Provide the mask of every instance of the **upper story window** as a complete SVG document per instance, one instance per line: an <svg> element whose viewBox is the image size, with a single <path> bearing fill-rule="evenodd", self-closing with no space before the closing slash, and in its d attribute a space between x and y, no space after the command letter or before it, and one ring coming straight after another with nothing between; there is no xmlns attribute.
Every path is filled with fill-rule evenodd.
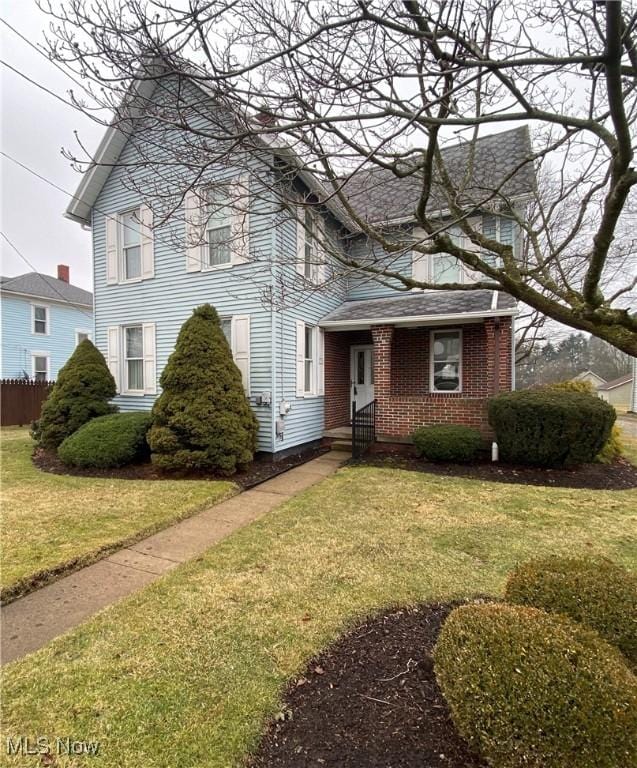
<svg viewBox="0 0 637 768"><path fill-rule="evenodd" d="M36 354L32 356L32 363L33 379L36 381L41 381L46 382L49 378L49 357L45 355L38 355Z"/></svg>
<svg viewBox="0 0 637 768"><path fill-rule="evenodd" d="M107 284L131 282L137 282L154 276L153 213L149 206L144 204L138 207L106 217L106 250L107 254L106 269Z"/></svg>
<svg viewBox="0 0 637 768"><path fill-rule="evenodd" d="M207 266L212 267L217 267L231 264L232 260L231 248L232 226L232 208L229 201L225 198L217 197L211 194L209 198L208 215L206 226Z"/></svg>
<svg viewBox="0 0 637 768"><path fill-rule="evenodd" d="M32 305L32 332L35 334L48 335L49 331L49 308L45 306Z"/></svg>
<svg viewBox="0 0 637 768"><path fill-rule="evenodd" d="M462 363L462 330L437 330L431 332L430 345L430 379L432 392L461 392Z"/></svg>
<svg viewBox="0 0 637 768"><path fill-rule="evenodd" d="M297 229L297 272L310 282L317 285L322 281L326 271L326 253L325 249L326 233L322 220L318 213L306 207L298 210Z"/></svg>
<svg viewBox="0 0 637 768"><path fill-rule="evenodd" d="M75 330L76 343L76 347L85 340L91 339L91 334L89 331L79 330Z"/></svg>
<svg viewBox="0 0 637 768"><path fill-rule="evenodd" d="M438 283L458 283L462 282L463 266L456 258L448 254L433 254L433 282Z"/></svg>
<svg viewBox="0 0 637 768"><path fill-rule="evenodd" d="M141 209L138 208L131 211L121 214L120 218L122 250L121 248L122 272L123 281L136 280L141 278L142 273L141 250L141 231L140 227L141 215Z"/></svg>

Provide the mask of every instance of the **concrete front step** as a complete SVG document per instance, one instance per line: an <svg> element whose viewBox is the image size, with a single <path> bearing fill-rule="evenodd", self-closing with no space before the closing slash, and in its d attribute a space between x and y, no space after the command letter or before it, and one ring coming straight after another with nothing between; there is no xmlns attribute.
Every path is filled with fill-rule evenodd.
<svg viewBox="0 0 637 768"><path fill-rule="evenodd" d="M347 441L349 440L336 440L331 443L331 449L337 451L344 451L351 452L352 448L352 444L351 440Z"/></svg>

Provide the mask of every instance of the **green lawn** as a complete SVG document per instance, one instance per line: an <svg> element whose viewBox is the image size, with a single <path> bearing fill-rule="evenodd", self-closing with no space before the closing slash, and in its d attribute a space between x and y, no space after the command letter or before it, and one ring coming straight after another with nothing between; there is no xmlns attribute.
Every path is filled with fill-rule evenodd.
<svg viewBox="0 0 637 768"><path fill-rule="evenodd" d="M233 483L212 481L140 481L97 479L55 475L37 470L30 461L33 445L26 429L1 430L2 484L3 509L2 527L1 595L7 597L28 588L36 577L45 582L57 571L74 563L78 566L90 562L106 552L180 519L233 493L236 489Z"/></svg>
<svg viewBox="0 0 637 768"><path fill-rule="evenodd" d="M8 667L4 683L4 735L29 734L65 735L102 742L100 756L62 765L112 766L116 768L193 768L242 766L245 755L256 745L267 719L278 711L281 687L315 653L359 618L389 605L502 592L506 573L519 561L548 553L604 555L633 568L637 567L637 491L612 492L517 486L441 477L393 469L353 467L344 469L219 543L201 558L179 568L133 597L117 604L35 654ZM15 758L18 766L30 765L28 760Z"/></svg>

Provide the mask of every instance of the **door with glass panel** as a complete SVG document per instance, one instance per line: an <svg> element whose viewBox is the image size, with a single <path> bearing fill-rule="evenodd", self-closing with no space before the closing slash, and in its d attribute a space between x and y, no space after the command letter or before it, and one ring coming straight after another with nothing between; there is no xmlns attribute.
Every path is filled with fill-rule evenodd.
<svg viewBox="0 0 637 768"><path fill-rule="evenodd" d="M356 402L356 408L359 409L374 400L373 345L367 345L363 346L351 346L351 400Z"/></svg>

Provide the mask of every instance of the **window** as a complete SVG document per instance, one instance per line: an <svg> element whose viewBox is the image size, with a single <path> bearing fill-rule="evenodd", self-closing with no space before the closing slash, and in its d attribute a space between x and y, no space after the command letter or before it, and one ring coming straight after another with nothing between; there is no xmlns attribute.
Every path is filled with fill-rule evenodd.
<svg viewBox="0 0 637 768"><path fill-rule="evenodd" d="M210 196L208 208L208 220L206 226L207 258L207 266L212 268L231 264L231 207L229 201L225 198L214 198Z"/></svg>
<svg viewBox="0 0 637 768"><path fill-rule="evenodd" d="M37 306L33 305L33 333L47 335L49 331L48 314L48 308L44 306Z"/></svg>
<svg viewBox="0 0 637 768"><path fill-rule="evenodd" d="M461 392L462 360L462 332L458 330L446 330L444 331L431 331L431 368L430 372L431 382L431 392Z"/></svg>
<svg viewBox="0 0 637 768"><path fill-rule="evenodd" d="M314 245L313 218L311 213L307 208L305 211L305 230L304 253L304 276L309 280L314 280Z"/></svg>
<svg viewBox="0 0 637 768"><path fill-rule="evenodd" d="M314 327L305 325L305 332L304 357L304 391L307 395L313 393L314 389Z"/></svg>
<svg viewBox="0 0 637 768"><path fill-rule="evenodd" d="M32 356L32 363L33 379L36 381L42 381L46 382L49 378L49 357L45 355L36 355L38 354Z"/></svg>
<svg viewBox="0 0 637 768"><path fill-rule="evenodd" d="M75 330L76 342L76 347L83 341L87 339L91 340L91 334L89 331L81 330Z"/></svg>
<svg viewBox="0 0 637 768"><path fill-rule="evenodd" d="M220 324L229 346L230 346L232 350L232 317L224 317L220 319Z"/></svg>
<svg viewBox="0 0 637 768"><path fill-rule="evenodd" d="M124 281L141 279L142 273L141 232L141 210L138 208L120 215L122 253L122 273Z"/></svg>
<svg viewBox="0 0 637 768"><path fill-rule="evenodd" d="M125 327L124 332L125 362L125 387L126 391L138 392L144 390L144 374L143 325Z"/></svg>
<svg viewBox="0 0 637 768"><path fill-rule="evenodd" d="M457 283L462 282L462 267L460 262L454 257L447 254L437 254L433 256L433 282L438 284L441 283Z"/></svg>

